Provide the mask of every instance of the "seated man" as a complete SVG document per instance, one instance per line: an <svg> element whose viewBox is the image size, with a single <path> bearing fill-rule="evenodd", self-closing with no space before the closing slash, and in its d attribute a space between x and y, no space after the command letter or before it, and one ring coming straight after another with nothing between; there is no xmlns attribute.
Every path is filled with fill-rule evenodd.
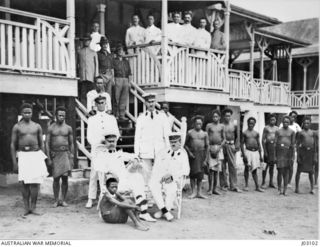
<svg viewBox="0 0 320 247"><path fill-rule="evenodd" d="M180 188L184 185L180 183L182 177L189 175L189 165L188 158L187 154L185 150L181 148L181 134L177 133L173 133L169 136L170 146L172 147L163 150L157 155L155 161L150 181L150 188L154 199L157 205L160 210L153 216L156 218L160 218L163 216L169 221L173 220L173 215L169 212L173 208L173 204L176 198L178 186ZM164 191L165 197L165 200L163 196L162 187Z"/></svg>
<svg viewBox="0 0 320 247"><path fill-rule="evenodd" d="M132 220L136 229L140 230L145 231L149 230L149 228L143 224L140 220L138 216L140 209L140 207L133 202L132 198L126 198L117 192L118 188L118 179L111 175L106 178L106 186L108 192L104 193L99 205L99 213L102 219L107 223L126 223L129 215Z"/></svg>
<svg viewBox="0 0 320 247"><path fill-rule="evenodd" d="M148 206L145 194L145 187L144 180L140 172L141 166L138 162L138 158L133 154L128 153L116 150L117 135L114 131L110 130L106 131L105 138L105 144L100 145L96 148L95 153L94 160L95 164L95 169L99 174L100 181L102 181L101 184L105 184L104 178L104 174L111 173L119 178L118 191L124 193L126 192L133 193L137 204L141 207L141 214L139 215L140 219L151 222L155 222L156 220L150 216L150 215L147 211ZM101 189L102 192L108 191L107 190L104 185Z"/></svg>

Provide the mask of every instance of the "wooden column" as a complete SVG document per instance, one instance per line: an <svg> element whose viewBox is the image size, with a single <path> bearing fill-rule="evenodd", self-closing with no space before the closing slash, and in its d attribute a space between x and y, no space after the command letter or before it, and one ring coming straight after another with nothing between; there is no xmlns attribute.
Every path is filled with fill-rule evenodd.
<svg viewBox="0 0 320 247"><path fill-rule="evenodd" d="M287 55L288 65L288 81L290 86L290 90L291 90L292 76L292 59L291 46L287 45L289 46L287 46L284 48Z"/></svg>
<svg viewBox="0 0 320 247"><path fill-rule="evenodd" d="M244 22L245 29L250 39L249 44L250 42L250 64L249 69L253 77L254 69L254 56L255 38L254 29L253 24L248 22Z"/></svg>
<svg viewBox="0 0 320 247"><path fill-rule="evenodd" d="M231 10L230 5L230 1L228 0L225 2L226 6L224 13L224 30L226 46L226 56L225 60L226 70L228 74L229 57L230 41L230 12Z"/></svg>
<svg viewBox="0 0 320 247"><path fill-rule="evenodd" d="M10 1L12 0L4 0L4 7L10 8ZM5 13L5 19L7 20L11 20L11 14L7 13Z"/></svg>
<svg viewBox="0 0 320 247"><path fill-rule="evenodd" d="M303 93L306 94L307 88L307 71L308 67L312 64L314 60L310 58L302 58L297 61L297 62L299 65L303 67Z"/></svg>
<svg viewBox="0 0 320 247"><path fill-rule="evenodd" d="M106 5L104 4L99 4L98 3L97 8L99 14L99 18L100 30L101 35L105 36L105 11Z"/></svg>
<svg viewBox="0 0 320 247"><path fill-rule="evenodd" d="M169 87L170 85L170 83L168 77L168 73L169 69L167 65L167 61L168 43L167 33L168 13L168 1L166 0L162 0L162 21L161 25L162 29L161 40L161 51L162 57L161 76L161 84L165 87Z"/></svg>
<svg viewBox="0 0 320 247"><path fill-rule="evenodd" d="M258 40L257 38L257 43L260 50L260 75L261 83L263 83L264 77L264 53L266 49L268 46L268 44L265 38L261 37Z"/></svg>
<svg viewBox="0 0 320 247"><path fill-rule="evenodd" d="M69 44L68 49L70 57L70 64L71 68L70 69L69 74L71 77L75 77L76 76L75 61L75 3L74 1L76 0L66 0L66 8L67 14L66 12L67 19L70 23L70 26L68 34Z"/></svg>

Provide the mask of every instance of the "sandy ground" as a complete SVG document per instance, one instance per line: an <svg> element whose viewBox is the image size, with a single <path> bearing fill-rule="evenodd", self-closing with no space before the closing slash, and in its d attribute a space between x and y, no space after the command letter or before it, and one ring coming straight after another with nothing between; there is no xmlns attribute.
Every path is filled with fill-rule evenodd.
<svg viewBox="0 0 320 247"><path fill-rule="evenodd" d="M53 239L90 240L97 239L101 240L116 239L225 239L278 239L318 239L318 188L315 195L310 195L307 174L303 174L301 178L301 194L296 194L289 188L289 197L279 196L276 189L268 189L265 193L253 192L253 182L250 175L250 191L243 193L225 192L220 196L211 196L206 200L197 199L191 200L187 198L188 191L184 196L182 218L171 222L160 220L156 223L149 223L151 229L147 232L143 232L133 229L131 220L126 224L113 225L104 223L99 217L95 208L89 209L84 209L85 201L78 201L70 202L70 206L66 208L53 208L51 199L40 198L38 204L39 211L44 214L40 216L29 215L26 220L18 216L22 214L23 209L22 199L17 187L0 188L0 239ZM276 235L265 234L264 230L276 231ZM243 185L243 176L238 177L241 188Z"/></svg>

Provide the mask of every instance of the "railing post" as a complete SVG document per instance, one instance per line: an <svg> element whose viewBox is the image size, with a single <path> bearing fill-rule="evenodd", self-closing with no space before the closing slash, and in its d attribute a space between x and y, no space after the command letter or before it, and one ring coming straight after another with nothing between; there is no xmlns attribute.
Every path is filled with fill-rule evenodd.
<svg viewBox="0 0 320 247"><path fill-rule="evenodd" d="M230 12L231 10L230 5L230 1L228 0L224 3L226 4L226 8L224 12L225 19L224 24L224 28L226 47L225 61L225 65L226 85L228 86L229 84L229 73L228 69L229 63L229 56L230 38ZM227 91L230 92L230 88L228 87L227 87Z"/></svg>
<svg viewBox="0 0 320 247"><path fill-rule="evenodd" d="M71 70L68 72L71 77L75 77L76 76L75 65L75 22L75 0L67 0L66 3L67 15L67 19L70 23L70 25L68 34L69 44L68 49L70 62L70 66L69 70Z"/></svg>
<svg viewBox="0 0 320 247"><path fill-rule="evenodd" d="M167 65L167 57L168 47L167 28L168 8L168 1L166 0L162 0L162 23L161 28L162 26L161 45L162 60L161 73L161 84L165 87L169 87L170 85L170 83L167 74L168 70Z"/></svg>

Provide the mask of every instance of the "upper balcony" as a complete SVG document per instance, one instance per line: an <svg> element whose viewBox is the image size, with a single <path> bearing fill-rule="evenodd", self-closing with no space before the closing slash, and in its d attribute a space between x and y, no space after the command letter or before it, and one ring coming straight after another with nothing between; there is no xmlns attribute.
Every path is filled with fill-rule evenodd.
<svg viewBox="0 0 320 247"><path fill-rule="evenodd" d="M58 94L74 96L77 94L75 76L75 62L74 39L72 24L71 20L66 20L13 9L0 6L0 13L6 13L0 16L0 73L2 73L2 92L17 93L50 94ZM43 78L41 87L31 84L39 80L40 76ZM56 83L51 83L53 79ZM63 85L65 88L58 87ZM21 78L21 74L25 76Z"/></svg>
<svg viewBox="0 0 320 247"><path fill-rule="evenodd" d="M225 61L227 52L218 50L205 50L194 47L169 43L167 49L167 62L163 64L161 53L161 43L156 43L151 45L143 45L133 46L128 49L129 53L127 56L131 66L133 78L133 82L144 88L187 88L199 91L206 91L227 94L230 100L239 101L248 101L257 104L290 106L290 83L266 80L254 79L252 73L245 71L228 69ZM160 77L164 74L166 77L165 81Z"/></svg>

